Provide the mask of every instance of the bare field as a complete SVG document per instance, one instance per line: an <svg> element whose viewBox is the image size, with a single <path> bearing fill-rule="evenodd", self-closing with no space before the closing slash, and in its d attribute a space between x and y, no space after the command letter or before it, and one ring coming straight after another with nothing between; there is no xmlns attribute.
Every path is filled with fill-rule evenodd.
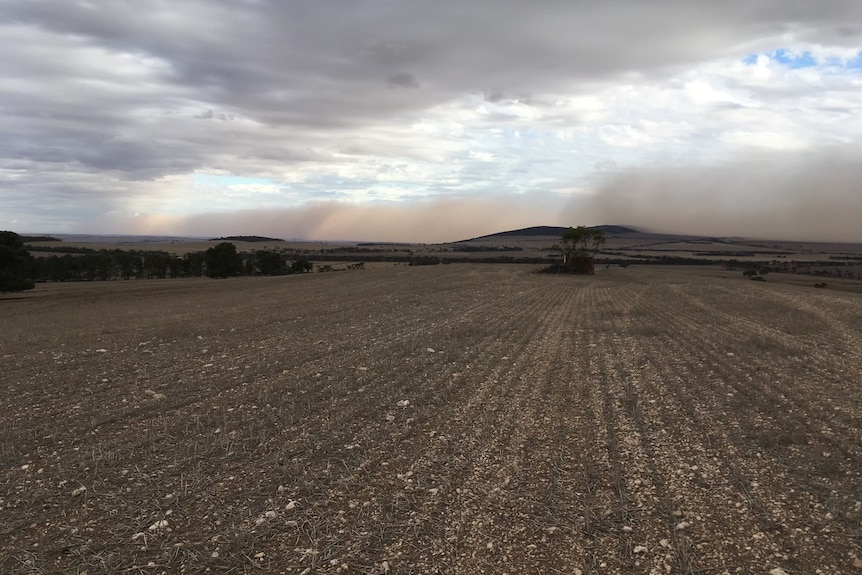
<svg viewBox="0 0 862 575"><path fill-rule="evenodd" d="M444 574L517 573L844 574L862 571L862 295L726 278L697 269L603 269L590 278L531 274L533 267L450 265L411 268L395 266L346 273L221 280L167 280L41 285L31 292L0 298L0 573L279 573Z"/></svg>

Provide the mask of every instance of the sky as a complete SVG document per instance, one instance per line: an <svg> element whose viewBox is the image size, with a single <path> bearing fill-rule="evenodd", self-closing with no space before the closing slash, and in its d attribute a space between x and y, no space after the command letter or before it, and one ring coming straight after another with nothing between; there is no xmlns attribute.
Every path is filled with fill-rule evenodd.
<svg viewBox="0 0 862 575"><path fill-rule="evenodd" d="M602 0L93 0L0 0L0 228L22 232L193 236L262 235L288 239L443 242L536 225L628 225L661 232L809 240L862 242L862 3L857 0Z"/></svg>

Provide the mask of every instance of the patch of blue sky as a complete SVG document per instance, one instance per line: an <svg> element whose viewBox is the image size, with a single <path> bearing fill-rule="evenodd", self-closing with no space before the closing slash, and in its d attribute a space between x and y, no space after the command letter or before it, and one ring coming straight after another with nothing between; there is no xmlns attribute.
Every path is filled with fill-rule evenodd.
<svg viewBox="0 0 862 575"><path fill-rule="evenodd" d="M847 59L843 59L835 57L829 57L821 59L816 58L810 51L803 51L799 52L785 49L776 49L778 50L749 54L743 58L743 62L747 65L753 65L758 61L758 57L762 55L768 56L772 60L792 70L816 67L843 68L849 70L862 70L862 51L858 52L854 58Z"/></svg>
<svg viewBox="0 0 862 575"><path fill-rule="evenodd" d="M784 49L778 49L778 50L749 54L743 58L743 62L748 65L752 65L756 63L761 55L769 57L770 59L791 69L798 69L818 66L818 62L809 51L800 52L796 52Z"/></svg>
<svg viewBox="0 0 862 575"><path fill-rule="evenodd" d="M842 67L854 70L862 70L862 51L857 52L856 56L841 63Z"/></svg>
<svg viewBox="0 0 862 575"><path fill-rule="evenodd" d="M783 49L780 49L768 54L772 59L786 66L791 69L798 69L818 66L818 62L809 51L798 52L794 52Z"/></svg>

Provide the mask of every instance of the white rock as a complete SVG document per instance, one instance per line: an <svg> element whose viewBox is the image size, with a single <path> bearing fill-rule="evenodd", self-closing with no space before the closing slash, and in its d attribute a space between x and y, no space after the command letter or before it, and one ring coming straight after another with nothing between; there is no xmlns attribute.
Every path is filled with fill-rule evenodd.
<svg viewBox="0 0 862 575"><path fill-rule="evenodd" d="M635 547L634 546L633 552L637 554L644 553L647 551L647 547L639 545Z"/></svg>
<svg viewBox="0 0 862 575"><path fill-rule="evenodd" d="M429 347L426 351L429 353L435 353L435 349Z"/></svg>
<svg viewBox="0 0 862 575"><path fill-rule="evenodd" d="M161 520L157 521L150 526L148 527L149 531L154 531L162 529L168 527L168 521L163 519L164 520Z"/></svg>
<svg viewBox="0 0 862 575"><path fill-rule="evenodd" d="M400 407L404 408L409 406L410 405L410 401L406 399L405 399L397 402L397 406Z"/></svg>
<svg viewBox="0 0 862 575"><path fill-rule="evenodd" d="M771 570L770 569L769 575L788 575L788 573L782 568L778 567Z"/></svg>

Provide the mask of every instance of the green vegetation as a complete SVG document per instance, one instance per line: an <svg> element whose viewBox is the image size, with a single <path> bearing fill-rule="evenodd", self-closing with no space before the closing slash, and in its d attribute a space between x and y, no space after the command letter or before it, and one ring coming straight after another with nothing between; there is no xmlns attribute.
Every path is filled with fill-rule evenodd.
<svg viewBox="0 0 862 575"><path fill-rule="evenodd" d="M594 258L600 248L606 241L606 237L601 228L588 228L583 225L576 228L570 227L563 232L561 236L560 244L553 246L553 249L560 251L563 257L563 262L547 268L543 271L554 273L593 274L595 267Z"/></svg>
<svg viewBox="0 0 862 575"><path fill-rule="evenodd" d="M305 259L299 259L294 261L290 268L291 273L300 273L311 272L313 268L313 264L309 261Z"/></svg>
<svg viewBox="0 0 862 575"><path fill-rule="evenodd" d="M7 291L22 291L34 288L33 275L33 259L27 250L20 236L12 231L0 231L0 292Z"/></svg>
<svg viewBox="0 0 862 575"><path fill-rule="evenodd" d="M596 228L587 228L583 225L576 228L570 227L561 234L561 245L558 249L562 251L567 261L574 258L579 258L594 257L597 253L601 245L605 244L606 238L604 232Z"/></svg>
<svg viewBox="0 0 862 575"><path fill-rule="evenodd" d="M286 270L286 263L281 254L274 251L263 250L255 252L255 261L258 269L262 275L269 275L271 276L284 274Z"/></svg>
<svg viewBox="0 0 862 575"><path fill-rule="evenodd" d="M20 239L24 242L61 242L62 240L58 238L51 236L40 236L22 235Z"/></svg>
<svg viewBox="0 0 862 575"><path fill-rule="evenodd" d="M248 253L237 253L234 243L224 242L206 251L190 252L181 257L161 250L137 250L77 248L47 248L51 251L63 251L68 253L29 259L30 278L35 281L103 281L112 280L182 278L207 276L212 277L227 277L235 275L280 275L307 272L314 266L307 258L298 258L293 263L289 263L290 256L276 251L265 250Z"/></svg>
<svg viewBox="0 0 862 575"><path fill-rule="evenodd" d="M409 260L409 266L416 266L437 265L445 262L439 257L435 256L415 256Z"/></svg>
<svg viewBox="0 0 862 575"><path fill-rule="evenodd" d="M205 254L206 272L207 276L215 278L225 278L239 275L243 268L243 263L242 259L237 252L236 247L233 243L223 242L206 250Z"/></svg>

